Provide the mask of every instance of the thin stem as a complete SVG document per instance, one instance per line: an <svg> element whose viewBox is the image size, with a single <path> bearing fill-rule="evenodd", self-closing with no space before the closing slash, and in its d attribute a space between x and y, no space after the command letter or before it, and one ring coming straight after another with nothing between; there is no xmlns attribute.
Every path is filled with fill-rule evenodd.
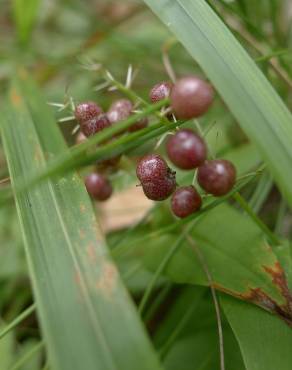
<svg viewBox="0 0 292 370"><path fill-rule="evenodd" d="M237 193L233 195L233 197L240 205L255 223L263 232L267 237L270 243L273 245L278 246L276 245L281 245L281 242L276 236L262 221L254 212L252 209L243 197L237 192Z"/></svg>
<svg viewBox="0 0 292 370"><path fill-rule="evenodd" d="M25 355L21 357L10 370L17 370L21 369L24 364L28 361L37 353L44 348L45 344L43 340L36 345L28 352L24 354Z"/></svg>
<svg viewBox="0 0 292 370"><path fill-rule="evenodd" d="M249 204L254 213L258 214L258 213L261 209L270 192L273 185L273 180L271 176L268 172L264 172L258 184L249 201Z"/></svg>
<svg viewBox="0 0 292 370"><path fill-rule="evenodd" d="M169 335L167 340L163 346L159 349L160 358L163 360L167 354L172 345L175 341L176 339L188 322L198 305L198 301L196 301L183 313L185 314L181 317L172 333Z"/></svg>
<svg viewBox="0 0 292 370"><path fill-rule="evenodd" d="M276 222L275 227L275 231L274 231L277 235L281 234L282 229L283 225L283 221L286 214L287 209L287 205L286 201L282 197L279 207Z"/></svg>
<svg viewBox="0 0 292 370"><path fill-rule="evenodd" d="M169 282L165 284L165 285L161 290L154 301L146 312L144 316L144 321L147 322L152 319L153 316L160 305L164 300L170 291L172 287L172 283L170 282Z"/></svg>
<svg viewBox="0 0 292 370"><path fill-rule="evenodd" d="M222 322L219 304L217 298L216 292L213 285L213 280L210 272L207 265L204 257L197 245L189 235L187 235L186 238L191 246L192 248L195 252L199 260L206 275L211 292L215 308L218 328L219 343L220 353L220 366L221 370L225 370L224 346L224 340L222 326Z"/></svg>
<svg viewBox="0 0 292 370"><path fill-rule="evenodd" d="M30 314L34 312L36 308L36 306L37 305L33 304L30 306L24 311L19 315L9 324L0 332L0 339L2 338L8 333L12 330L20 323L27 318Z"/></svg>
<svg viewBox="0 0 292 370"><path fill-rule="evenodd" d="M146 306L151 295L152 291L156 284L160 276L164 271L171 259L178 250L182 243L184 238L184 235L180 235L182 236L179 236L176 242L169 250L166 254L156 270L150 282L147 287L139 305L138 310L141 316L143 315Z"/></svg>

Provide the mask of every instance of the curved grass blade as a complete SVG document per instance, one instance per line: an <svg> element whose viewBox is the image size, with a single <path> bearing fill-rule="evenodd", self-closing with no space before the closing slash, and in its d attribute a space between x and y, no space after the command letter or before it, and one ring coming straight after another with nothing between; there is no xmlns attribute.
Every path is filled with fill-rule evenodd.
<svg viewBox="0 0 292 370"><path fill-rule="evenodd" d="M56 176L16 196L16 204L21 225L40 322L52 367L61 370L137 370L161 369L134 307L125 289L115 266L109 258L103 237L96 221L91 204L82 182L78 175L71 173L65 176ZM1 116L2 133L12 184L20 176L26 179L31 168L41 169L45 167L47 160L67 150L64 141L47 106L40 96L39 90L22 74L12 87L7 107Z"/></svg>
<svg viewBox="0 0 292 370"><path fill-rule="evenodd" d="M292 117L289 111L265 77L228 29L204 0L191 1L187 0L143 0L170 29L177 37L200 65L212 82L245 132L256 145L267 164L276 182L288 201L292 206L292 190L291 186L292 178L291 164L292 160Z"/></svg>

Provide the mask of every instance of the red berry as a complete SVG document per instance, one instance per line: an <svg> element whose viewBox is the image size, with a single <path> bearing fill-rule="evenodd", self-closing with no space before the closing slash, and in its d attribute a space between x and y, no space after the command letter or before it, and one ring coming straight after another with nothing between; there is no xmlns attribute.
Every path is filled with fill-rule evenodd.
<svg viewBox="0 0 292 370"><path fill-rule="evenodd" d="M178 131L168 139L166 146L167 153L169 158L178 168L187 170L196 168L202 164L205 160L207 155L207 148L205 143L203 139L193 131L190 129L183 129Z"/></svg>
<svg viewBox="0 0 292 370"><path fill-rule="evenodd" d="M95 102L89 101L88 102L84 102L79 104L76 106L74 114L76 119L79 124L81 124L85 122L94 118L102 113L102 109Z"/></svg>
<svg viewBox="0 0 292 370"><path fill-rule="evenodd" d="M146 117L144 118L143 118L138 121L129 127L128 130L129 132L133 132L138 131L147 127L149 122L147 117Z"/></svg>
<svg viewBox="0 0 292 370"><path fill-rule="evenodd" d="M156 154L151 154L145 156L139 161L136 169L136 173L138 178L141 182L142 183L152 181L156 178L161 179L165 178L168 174L170 169L169 168L165 160L160 156Z"/></svg>
<svg viewBox="0 0 292 370"><path fill-rule="evenodd" d="M112 124L125 120L131 115L133 108L133 106L130 100L125 99L121 99L116 101L110 106L110 107L107 113L107 116L109 120Z"/></svg>
<svg viewBox="0 0 292 370"><path fill-rule="evenodd" d="M171 91L170 100L171 98L171 105L176 116L180 119L189 119L201 116L207 111L213 101L214 95L213 89L210 84L199 78L195 76L187 76L178 80L175 84Z"/></svg>
<svg viewBox="0 0 292 370"><path fill-rule="evenodd" d="M236 170L234 166L230 161L226 160L211 160L205 162L198 170L198 174L197 178L200 185L205 191L216 196L222 196L228 193L233 187L235 183L236 179Z"/></svg>
<svg viewBox="0 0 292 370"><path fill-rule="evenodd" d="M149 96L152 103L156 103L160 101L169 97L171 91L172 85L170 82L162 81L164 82L157 83L151 90Z"/></svg>
<svg viewBox="0 0 292 370"><path fill-rule="evenodd" d="M104 201L108 199L111 195L113 190L111 185L109 181L103 176L97 173L93 173L89 175L88 175L85 180L85 185L87 190L91 197L95 199L100 201Z"/></svg>
<svg viewBox="0 0 292 370"><path fill-rule="evenodd" d="M171 207L173 212L176 216L180 218L184 218L196 212L201 208L202 200L200 195L197 191L193 186L185 186L177 189L172 196L171 203Z"/></svg>
<svg viewBox="0 0 292 370"><path fill-rule="evenodd" d="M100 131L106 128L111 126L111 124L108 119L106 114L101 114L87 121L81 122L80 127L82 132L86 137L91 136Z"/></svg>
<svg viewBox="0 0 292 370"><path fill-rule="evenodd" d="M151 181L143 182L142 185L144 193L146 196L148 198L155 201L161 201L166 199L172 194L176 187L176 183L175 174L171 172L168 175L161 178L155 178Z"/></svg>

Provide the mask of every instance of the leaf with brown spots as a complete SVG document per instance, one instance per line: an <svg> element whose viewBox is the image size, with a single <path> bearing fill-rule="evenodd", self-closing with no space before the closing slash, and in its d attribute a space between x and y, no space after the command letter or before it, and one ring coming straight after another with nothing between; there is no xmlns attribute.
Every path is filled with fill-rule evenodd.
<svg viewBox="0 0 292 370"><path fill-rule="evenodd" d="M122 369L161 370L160 364L142 325L136 310L122 282L116 267L110 260L103 236L96 220L90 200L80 177L70 173L62 177L56 176L16 195L16 202L28 259L40 323L49 355L50 366L57 370L118 370ZM12 102L1 117L1 125L12 185L26 178L28 173L46 164L47 158L66 153L67 149L61 134L50 110L42 98L39 90L23 75L24 80L17 81L13 87Z"/></svg>
<svg viewBox="0 0 292 370"><path fill-rule="evenodd" d="M211 273L215 287L220 290L239 298L256 304L276 314L288 322L292 322L291 297L287 283L285 274L275 254L265 240L261 232L248 217L228 205L224 204L207 213L194 226L191 234L204 256ZM196 255L189 244L185 242L167 266L165 273L169 278L178 283L201 284L206 285L207 281L201 266L198 261ZM142 259L144 264L148 269L155 270L167 252L169 248L180 234L166 234L159 238L152 239L145 245L138 243L132 253L138 259ZM148 228L152 230L155 225L152 221ZM135 236L132 240L126 242L134 244ZM147 230L143 229L146 235ZM160 227L157 223L156 228Z"/></svg>

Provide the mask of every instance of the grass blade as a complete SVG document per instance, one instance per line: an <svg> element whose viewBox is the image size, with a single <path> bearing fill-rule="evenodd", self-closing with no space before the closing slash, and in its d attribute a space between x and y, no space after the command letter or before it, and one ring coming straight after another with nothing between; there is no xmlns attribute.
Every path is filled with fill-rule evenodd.
<svg viewBox="0 0 292 370"><path fill-rule="evenodd" d="M56 176L16 196L16 203L26 249L38 312L49 356L50 363L54 369L71 370L112 370L161 369L132 303L121 281L115 266L109 258L103 237L96 222L90 201L80 178L75 173L60 177ZM14 83L7 106L2 115L2 133L12 184L20 176L26 178L32 167L39 169L45 168L46 160L64 152L66 148L64 141L45 102L36 88L23 73L18 81Z"/></svg>

